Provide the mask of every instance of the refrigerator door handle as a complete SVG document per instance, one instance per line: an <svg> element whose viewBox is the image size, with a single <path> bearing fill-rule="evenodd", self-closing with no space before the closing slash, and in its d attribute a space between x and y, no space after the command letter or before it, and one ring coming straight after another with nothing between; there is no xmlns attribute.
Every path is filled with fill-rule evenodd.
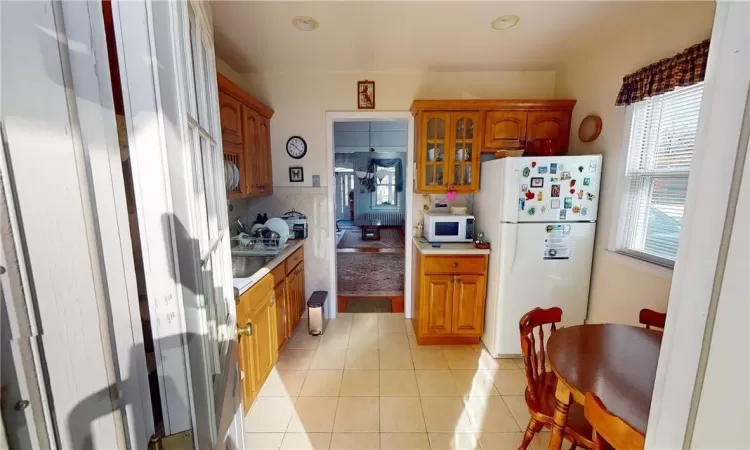
<svg viewBox="0 0 750 450"><path fill-rule="evenodd" d="M513 252L511 265L508 273L512 273L515 263L517 251L518 242L517 233L517 225L515 230L514 237L514 244L513 248L514 248Z"/></svg>

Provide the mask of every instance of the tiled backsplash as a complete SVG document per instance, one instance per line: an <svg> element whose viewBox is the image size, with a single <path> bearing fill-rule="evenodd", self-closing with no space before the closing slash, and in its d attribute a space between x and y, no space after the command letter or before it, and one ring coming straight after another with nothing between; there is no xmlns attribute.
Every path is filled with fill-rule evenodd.
<svg viewBox="0 0 750 450"><path fill-rule="evenodd" d="M328 191L326 187L286 187L274 186L274 193L270 196L248 200L245 212L245 220L248 225L252 224L257 214L267 213L271 217L280 217L285 213L294 209L306 215L308 220L308 238L304 245L305 259L305 276L306 292L309 298L313 291L320 290L329 291L328 226L328 214L327 201ZM241 215L240 210L236 209L229 214L229 218Z"/></svg>

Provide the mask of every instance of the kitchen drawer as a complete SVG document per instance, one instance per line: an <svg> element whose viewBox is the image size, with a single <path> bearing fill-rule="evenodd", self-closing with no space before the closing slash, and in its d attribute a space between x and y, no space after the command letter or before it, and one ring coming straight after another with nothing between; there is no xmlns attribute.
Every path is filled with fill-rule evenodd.
<svg viewBox="0 0 750 450"><path fill-rule="evenodd" d="M271 274L273 279L274 287L285 281L286 275L286 265L285 260L272 269Z"/></svg>
<svg viewBox="0 0 750 450"><path fill-rule="evenodd" d="M287 258L285 263L286 267L286 273L289 274L294 268L298 264L303 261L304 257L303 247L301 247Z"/></svg>
<svg viewBox="0 0 750 450"><path fill-rule="evenodd" d="M425 256L423 261L424 273L429 274L484 274L486 270L486 260L485 256Z"/></svg>
<svg viewBox="0 0 750 450"><path fill-rule="evenodd" d="M250 315L254 314L257 309L262 306L268 292L274 289L274 279L270 274L265 276L257 283L240 296L240 300L241 308Z"/></svg>

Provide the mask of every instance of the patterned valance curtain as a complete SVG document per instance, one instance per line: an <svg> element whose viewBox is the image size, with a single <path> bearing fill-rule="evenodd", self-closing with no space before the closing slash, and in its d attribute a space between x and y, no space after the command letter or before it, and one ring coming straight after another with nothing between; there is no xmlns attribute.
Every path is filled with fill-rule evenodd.
<svg viewBox="0 0 750 450"><path fill-rule="evenodd" d="M376 172L376 167L379 166L389 168L395 166L396 190L398 192L403 192L403 167L402 160L398 158L394 158L392 159L372 159L370 165L370 171L374 173ZM375 177L368 182L367 187L370 192L374 192L377 184L377 178Z"/></svg>
<svg viewBox="0 0 750 450"><path fill-rule="evenodd" d="M671 91L679 87L689 86L704 81L710 40L706 40L700 43L690 47L673 57L661 60L624 77L623 82L616 101L616 106L625 106L658 95Z"/></svg>

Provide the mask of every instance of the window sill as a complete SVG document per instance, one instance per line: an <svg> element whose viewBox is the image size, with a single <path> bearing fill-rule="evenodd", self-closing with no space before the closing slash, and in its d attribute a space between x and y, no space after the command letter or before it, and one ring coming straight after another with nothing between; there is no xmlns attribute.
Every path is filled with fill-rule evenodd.
<svg viewBox="0 0 750 450"><path fill-rule="evenodd" d="M608 249L607 248L606 253L613 255L621 261L637 269L653 273L655 275L671 278L673 273L673 265L665 264L660 263L642 256L635 252L629 252L620 250Z"/></svg>

